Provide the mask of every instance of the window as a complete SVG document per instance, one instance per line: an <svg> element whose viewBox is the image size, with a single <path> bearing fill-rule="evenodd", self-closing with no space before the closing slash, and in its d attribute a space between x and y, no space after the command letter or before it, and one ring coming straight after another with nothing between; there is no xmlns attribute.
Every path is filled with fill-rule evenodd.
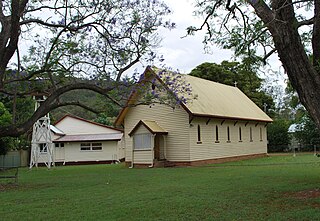
<svg viewBox="0 0 320 221"><path fill-rule="evenodd" d="M201 143L201 130L200 125L198 125L197 130L197 135L198 139L197 143Z"/></svg>
<svg viewBox="0 0 320 221"><path fill-rule="evenodd" d="M61 147L62 149L64 147L64 143L55 143L55 147L57 148Z"/></svg>
<svg viewBox="0 0 320 221"><path fill-rule="evenodd" d="M230 137L230 129L228 125L227 130L227 142L231 142Z"/></svg>
<svg viewBox="0 0 320 221"><path fill-rule="evenodd" d="M219 136L218 125L216 125L216 129L215 133L216 131L215 136L215 142L218 143L219 143Z"/></svg>
<svg viewBox="0 0 320 221"><path fill-rule="evenodd" d="M91 143L81 143L80 146L80 150L85 151L91 150Z"/></svg>
<svg viewBox="0 0 320 221"><path fill-rule="evenodd" d="M240 126L239 129L239 142L242 142L242 131Z"/></svg>
<svg viewBox="0 0 320 221"><path fill-rule="evenodd" d="M101 151L102 149L102 143L81 143L80 146L80 150L83 151ZM60 147L62 147L65 145L62 143L60 143L64 145Z"/></svg>
<svg viewBox="0 0 320 221"><path fill-rule="evenodd" d="M262 128L260 126L260 141L263 141Z"/></svg>
<svg viewBox="0 0 320 221"><path fill-rule="evenodd" d="M41 143L39 144L40 148L40 153L47 153L47 147L45 143Z"/></svg>
<svg viewBox="0 0 320 221"><path fill-rule="evenodd" d="M92 145L91 148L92 146L91 150L102 150L102 143L92 143Z"/></svg>
<svg viewBox="0 0 320 221"><path fill-rule="evenodd" d="M250 142L253 142L252 129L252 127L250 127L249 136L250 134Z"/></svg>
<svg viewBox="0 0 320 221"><path fill-rule="evenodd" d="M151 149L151 138L152 138L151 134L147 133L149 134L138 134L134 135L134 149L136 150L147 149Z"/></svg>

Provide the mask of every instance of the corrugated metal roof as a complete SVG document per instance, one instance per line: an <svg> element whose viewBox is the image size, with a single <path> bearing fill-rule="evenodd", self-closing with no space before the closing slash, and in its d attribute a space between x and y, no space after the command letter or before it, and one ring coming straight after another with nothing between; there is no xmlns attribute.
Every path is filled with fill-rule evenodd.
<svg viewBox="0 0 320 221"><path fill-rule="evenodd" d="M129 134L130 137L134 132L137 128L138 129L141 124L145 126L152 134L167 134L168 132L158 125L156 121L142 120L140 120L137 124L131 131Z"/></svg>
<svg viewBox="0 0 320 221"><path fill-rule="evenodd" d="M197 97L185 105L193 115L207 115L219 117L233 118L253 120L265 121L269 122L273 120L265 113L238 88L195 77L186 74L186 80L191 84L193 96Z"/></svg>
<svg viewBox="0 0 320 221"><path fill-rule="evenodd" d="M265 122L272 122L272 119L265 113L238 88L191 76L184 74L180 74L185 81L184 83L190 83L192 92L191 98L187 103L181 105L188 111L190 115L208 117L225 118L243 120L253 120ZM121 125L128 110L128 104L133 103L136 101L137 92L133 92L128 100L127 107L123 108L115 121L115 125ZM148 66L144 73L145 75L152 74L156 76L159 72L163 73L163 77L171 73L155 67ZM155 77L158 79L161 81L160 77ZM196 97L196 99L192 98Z"/></svg>
<svg viewBox="0 0 320 221"><path fill-rule="evenodd" d="M121 133L114 133L110 134L94 134L76 135L66 135L56 139L52 142L68 142L87 141L114 141L121 140L123 134Z"/></svg>
<svg viewBox="0 0 320 221"><path fill-rule="evenodd" d="M142 120L141 120L148 129L151 130L152 133L167 133L167 131L163 129L163 128L158 125L156 121Z"/></svg>

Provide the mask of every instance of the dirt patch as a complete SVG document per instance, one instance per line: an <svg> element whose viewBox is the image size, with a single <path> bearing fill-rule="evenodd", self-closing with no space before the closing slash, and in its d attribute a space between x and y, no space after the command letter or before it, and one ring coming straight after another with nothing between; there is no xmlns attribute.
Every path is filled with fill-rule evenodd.
<svg viewBox="0 0 320 221"><path fill-rule="evenodd" d="M291 193L291 196L295 198L302 199L306 199L319 198L320 196L320 188L316 188L316 189L309 190L305 190L293 193Z"/></svg>
<svg viewBox="0 0 320 221"><path fill-rule="evenodd" d="M4 184L0 184L0 192L4 192L5 191L17 189L19 187L18 184L12 183L6 183Z"/></svg>
<svg viewBox="0 0 320 221"><path fill-rule="evenodd" d="M304 202L303 204L306 205L308 205L314 208L320 208L320 203L318 202L316 202L319 197L320 199L320 188L315 188L317 189L305 190L297 192L290 192L285 194L286 196L290 198L294 198L300 200ZM315 201L312 199L316 199Z"/></svg>

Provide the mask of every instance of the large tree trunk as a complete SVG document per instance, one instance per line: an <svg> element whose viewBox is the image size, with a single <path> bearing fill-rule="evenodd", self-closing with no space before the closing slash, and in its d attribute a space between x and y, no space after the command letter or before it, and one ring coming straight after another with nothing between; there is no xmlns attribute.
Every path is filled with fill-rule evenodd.
<svg viewBox="0 0 320 221"><path fill-rule="evenodd" d="M269 9L261 0L256 4L252 4L258 15L264 22L272 35L279 57L285 69L289 79L292 85L296 90L302 103L315 121L320 130L320 77L308 56L307 55L298 32L298 22L295 17L293 5L291 1L285 0L274 0L272 4L273 11ZM314 40L319 41L319 38Z"/></svg>

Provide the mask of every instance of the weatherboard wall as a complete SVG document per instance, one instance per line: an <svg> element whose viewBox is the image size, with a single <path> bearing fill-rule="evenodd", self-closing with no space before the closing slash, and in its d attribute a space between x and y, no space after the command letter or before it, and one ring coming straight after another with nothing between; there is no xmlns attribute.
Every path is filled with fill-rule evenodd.
<svg viewBox="0 0 320 221"><path fill-rule="evenodd" d="M264 123L250 122L245 122L225 119L223 123L223 119L211 119L208 123L208 119L202 118L195 118L192 122L189 129L190 143L190 160L193 161L222 158L247 155L267 153L267 137L265 125ZM198 124L200 127L201 142L198 142ZM218 126L218 141L216 141L216 126ZM227 128L229 127L230 140L228 142ZM250 141L250 127L252 131L252 141ZM239 127L241 127L241 141L239 135ZM260 127L262 134L262 140L260 140Z"/></svg>
<svg viewBox="0 0 320 221"><path fill-rule="evenodd" d="M114 160L118 159L118 141L105 141L100 143L102 143L102 150L92 151L86 151L80 150L80 142L76 142L68 143L65 144L65 161L67 162L71 162L92 161L105 161Z"/></svg>
<svg viewBox="0 0 320 221"><path fill-rule="evenodd" d="M126 161L131 163L132 157L133 138L128 135L137 124L141 120L145 120L156 121L159 126L169 133L166 136L166 159L170 161L190 161L189 138L189 131L188 116L187 112L180 107L174 109L166 105L156 104L151 106L151 108L147 105L139 105L130 108L125 117L124 121L125 129L124 134L125 138L126 154ZM150 163L150 161L146 161L144 162L138 162L141 163ZM137 155L135 155L134 158L135 159ZM137 162L134 160L135 164ZM143 154L146 156L146 153Z"/></svg>
<svg viewBox="0 0 320 221"><path fill-rule="evenodd" d="M55 147L55 144L53 144L54 152L54 161L57 162L72 162L95 161L106 161L117 160L123 158L124 156L118 155L122 153L120 152L119 151L119 146L118 141L98 141L96 142L102 143L102 150L92 151L86 151L80 150L80 146L81 142L76 142L64 143L64 147ZM47 154L42 154L40 153L39 163L43 163L46 159Z"/></svg>

